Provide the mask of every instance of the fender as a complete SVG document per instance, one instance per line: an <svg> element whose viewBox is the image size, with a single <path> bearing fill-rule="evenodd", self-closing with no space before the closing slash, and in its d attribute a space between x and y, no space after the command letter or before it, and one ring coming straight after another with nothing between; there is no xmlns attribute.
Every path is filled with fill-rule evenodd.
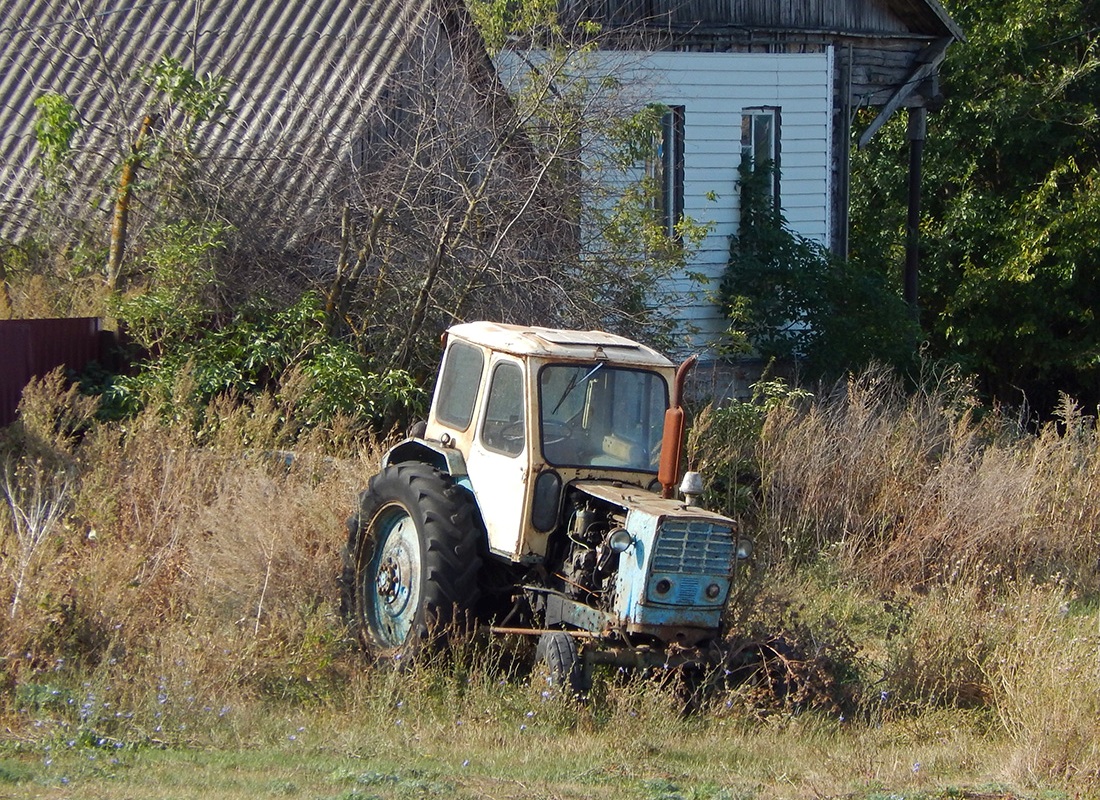
<svg viewBox="0 0 1100 800"><path fill-rule="evenodd" d="M445 446L440 441L418 438L409 438L392 447L382 458L382 468L395 464L414 461L428 464L443 473L450 475L458 484L472 493L472 485L469 478L464 457L458 450Z"/></svg>

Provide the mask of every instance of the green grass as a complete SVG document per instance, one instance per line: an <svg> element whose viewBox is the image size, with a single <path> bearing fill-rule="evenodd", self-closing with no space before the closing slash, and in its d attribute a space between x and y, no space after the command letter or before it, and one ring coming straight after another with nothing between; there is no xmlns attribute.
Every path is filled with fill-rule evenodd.
<svg viewBox="0 0 1100 800"><path fill-rule="evenodd" d="M476 677L461 696L432 670L404 674L385 669L366 670L322 703L252 701L214 718L205 717L197 702L183 729L159 740L129 741L81 736L79 718L69 724L48 706L9 719L11 735L0 748L0 798L34 797L220 799L270 797L335 798L634 798L646 800L836 797L867 798L999 797L1044 797L1020 784L991 795L988 786L1006 786L1004 766L1012 758L1012 739L992 733L976 714L954 710L895 721L851 721L814 714L773 716L760 720L714 712L692 716L677 714L675 697L650 679L606 680L601 703L581 704L543 696L538 687L518 677L502 683Z"/></svg>

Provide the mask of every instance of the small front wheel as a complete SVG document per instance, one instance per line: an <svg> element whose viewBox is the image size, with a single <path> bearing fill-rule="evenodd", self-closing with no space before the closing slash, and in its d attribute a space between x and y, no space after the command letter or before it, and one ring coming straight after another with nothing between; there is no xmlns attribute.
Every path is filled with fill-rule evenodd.
<svg viewBox="0 0 1100 800"><path fill-rule="evenodd" d="M586 693L590 688L583 662L579 655L574 638L565 632L552 631L541 634L536 649L536 660L546 669L548 682L551 687L560 690L565 690L575 695Z"/></svg>

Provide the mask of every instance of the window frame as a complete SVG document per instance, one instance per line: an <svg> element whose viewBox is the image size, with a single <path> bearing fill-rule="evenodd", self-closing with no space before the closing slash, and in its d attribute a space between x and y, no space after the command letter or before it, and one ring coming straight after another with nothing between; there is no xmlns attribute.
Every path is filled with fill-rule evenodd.
<svg viewBox="0 0 1100 800"><path fill-rule="evenodd" d="M522 363L508 359L496 360L490 367L483 411L478 433L478 438L482 446L490 452L512 458L517 458L523 454L527 447L527 431L529 426L526 414L526 374ZM519 412L518 419L505 423L504 427L518 423L523 425L523 435L519 440L519 449L514 451L493 441L486 433L488 427L493 421L491 417L494 401L494 395L499 375L507 369L515 370L519 391Z"/></svg>
<svg viewBox="0 0 1100 800"><path fill-rule="evenodd" d="M754 173L761 162L771 164L771 180L768 186L769 194L777 213L781 207L780 197L781 149L781 106L753 106L742 108L741 143L741 168L746 168L746 159L750 159L748 166ZM758 132L758 125L760 120L768 120L771 130L767 140L769 156L761 161L759 147L761 141Z"/></svg>
<svg viewBox="0 0 1100 800"><path fill-rule="evenodd" d="M479 346L460 340L455 340L448 346L436 391L436 400L433 412L435 420L440 424L459 432L464 432L468 430L473 421L484 375L487 360L485 351ZM467 373L458 363L459 353L463 348L480 357L480 367L476 373L476 380L472 385L472 391L467 393L455 391L456 386L461 385L468 389L470 384L454 384ZM465 413L452 417L449 413L457 408ZM463 401L461 408L452 400L457 397ZM468 398L468 408L465 404Z"/></svg>
<svg viewBox="0 0 1100 800"><path fill-rule="evenodd" d="M663 231L667 237L679 243L682 239L678 226L684 218L685 176L684 151L686 112L685 105L663 105L664 110L660 120L660 128L655 135L653 156L647 160L646 169L647 175L656 185L656 195L653 201L653 207Z"/></svg>

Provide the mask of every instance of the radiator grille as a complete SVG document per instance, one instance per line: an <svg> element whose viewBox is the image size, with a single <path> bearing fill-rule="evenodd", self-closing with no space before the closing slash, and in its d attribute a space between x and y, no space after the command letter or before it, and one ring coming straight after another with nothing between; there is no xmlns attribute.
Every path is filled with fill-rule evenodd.
<svg viewBox="0 0 1100 800"><path fill-rule="evenodd" d="M652 571L658 573L722 576L728 575L734 558L735 542L730 528L704 520L674 520L665 520L661 528L654 551Z"/></svg>

